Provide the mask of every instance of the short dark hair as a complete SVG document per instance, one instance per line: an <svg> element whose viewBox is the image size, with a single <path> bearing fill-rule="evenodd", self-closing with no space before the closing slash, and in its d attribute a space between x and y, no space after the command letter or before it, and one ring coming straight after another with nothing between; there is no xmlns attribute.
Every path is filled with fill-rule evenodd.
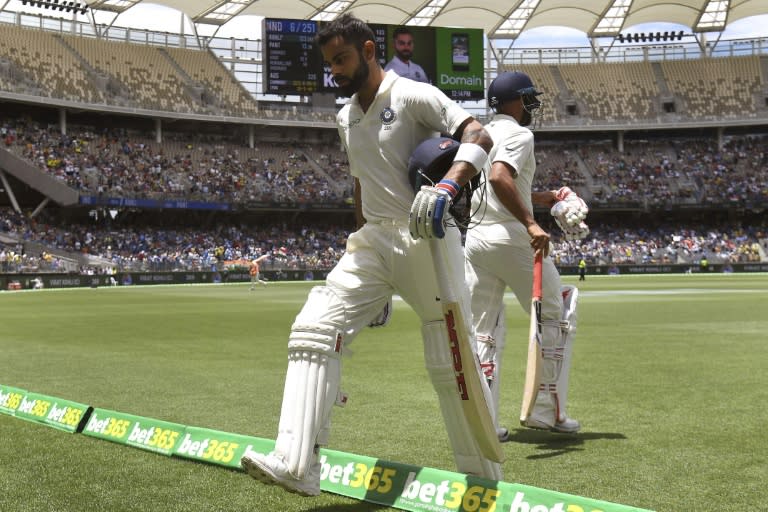
<svg viewBox="0 0 768 512"><path fill-rule="evenodd" d="M347 43L352 44L361 52L366 41L373 41L375 44L375 35L371 28L364 22L350 12L344 14L330 22L322 26L316 37L317 44L321 47L330 42L330 40L336 37L340 37Z"/></svg>
<svg viewBox="0 0 768 512"><path fill-rule="evenodd" d="M404 26L403 26L396 28L393 32L393 36L392 34L393 39L395 39L400 35L409 35L413 36L412 31L408 28Z"/></svg>

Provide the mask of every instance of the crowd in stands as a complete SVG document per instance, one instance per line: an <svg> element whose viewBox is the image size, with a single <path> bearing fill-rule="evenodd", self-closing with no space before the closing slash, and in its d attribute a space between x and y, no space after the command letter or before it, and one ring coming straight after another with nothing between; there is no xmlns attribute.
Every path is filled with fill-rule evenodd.
<svg viewBox="0 0 768 512"><path fill-rule="evenodd" d="M128 133L125 129L97 130L71 127L69 135L62 135L57 128L22 119L0 119L0 136L3 146L85 195L122 198L195 200L218 203L343 203L351 198L353 188L345 156L337 147L297 142L290 144L260 143L253 149L235 141L203 135L167 134L163 143L157 143L147 134ZM538 167L535 188L557 188L568 184L595 205L624 203L653 208L670 204L755 202L768 201L768 137L743 137L726 141L721 149L713 141L701 139L627 142L622 153L607 143L582 144L577 147L563 144L541 144L537 155Z"/></svg>
<svg viewBox="0 0 768 512"><path fill-rule="evenodd" d="M221 269L231 264L241 265L263 254L268 254L272 257L261 266L265 269L327 269L335 265L344 249L348 230L341 226L324 224L306 225L294 225L283 223L264 226L252 226L234 223L220 224L208 230L194 227L176 227L130 226L64 222L52 215L44 215L37 219L24 221L20 215L5 209L0 214L0 232L14 235L22 246L24 242L36 242L54 251L58 249L67 253L85 254L96 257L102 266L122 271L130 270L139 271L200 270ZM39 257L30 254L27 260L16 260L16 269L35 263L30 259ZM27 258L17 250L16 255ZM5 269L12 271L8 264Z"/></svg>
<svg viewBox="0 0 768 512"><path fill-rule="evenodd" d="M684 225L668 223L646 228L625 221L619 222L614 221L591 225L589 237L580 241L557 240L554 244L553 258L558 265L576 265L582 257L592 265L649 264L697 264L703 257L713 264L734 263L756 263L762 261L768 249L768 221L757 225L741 225L725 222L712 223L701 226Z"/></svg>
<svg viewBox="0 0 768 512"><path fill-rule="evenodd" d="M302 144L262 145L254 149L205 135L189 136L167 135L161 145L146 135L130 134L123 129L102 130L74 129L64 136L56 127L21 119L7 120L0 122L0 136L4 147L85 195L122 198L195 200L213 203L275 203L342 202L351 194L351 181L345 171L345 161L327 157L333 152L328 148Z"/></svg>
<svg viewBox="0 0 768 512"><path fill-rule="evenodd" d="M123 271L211 270L267 254L272 257L261 267L267 269L328 269L334 265L343 252L350 226L321 224L291 224L286 222L270 225L257 226L227 222L208 229L192 227L176 227L170 228L102 222L75 223L58 220L52 215L44 215L45 219L27 220L7 208L0 211L0 233L15 235L20 242L36 242L54 253L56 249L95 256L107 268ZM626 221L592 224L590 236L579 242L561 240L556 227L550 230L555 240L553 257L558 265L575 265L582 256L592 265L645 264L694 264L705 256L712 264L759 262L768 248L768 222L745 226L723 222L695 228L676 224L662 224L647 228ZM41 270L57 271L56 258L49 253L30 255L5 247L0 263L4 271L14 271L39 265ZM17 259L11 259L10 253L16 253Z"/></svg>
<svg viewBox="0 0 768 512"><path fill-rule="evenodd" d="M728 203L768 201L768 142L765 137L745 137L726 141L720 149L713 140L682 140L650 143L644 142L630 145L621 153L606 146L587 146L581 149L582 158L590 171L592 182L599 187L592 198L596 202L638 202L652 206L680 203Z"/></svg>
<svg viewBox="0 0 768 512"><path fill-rule="evenodd" d="M104 129L70 126L68 135L61 134L57 126L17 117L0 117L0 145L87 196L193 200L208 202L257 204L345 203L353 195L346 157L337 146L302 142L259 144L254 149L223 135L165 133L163 143L156 143L150 134L129 131L123 128ZM623 153L616 150L611 143L565 144L547 140L537 146L537 189L571 186L587 199L593 211L608 203L632 203L658 210L672 204L765 204L768 200L768 137L747 136L727 139L721 148L712 139L626 141ZM81 224L63 225L44 215L33 222L8 210L0 216L0 233L13 233L23 242L32 240L52 249L97 255L115 268L144 270L203 269L269 252L274 256L264 268L331 268L343 250L348 226L278 224L254 228L244 225L230 225L207 231L188 227L171 229L132 226ZM607 224L591 225L592 235L580 243L557 241L555 257L561 265L575 264L581 256L595 264L688 263L705 255L713 262L744 262L760 260L759 240L766 240L766 222L754 227L717 224L697 229L671 225L650 229ZM1 269L37 268L56 271L71 267L50 253L28 254L7 240L2 246Z"/></svg>

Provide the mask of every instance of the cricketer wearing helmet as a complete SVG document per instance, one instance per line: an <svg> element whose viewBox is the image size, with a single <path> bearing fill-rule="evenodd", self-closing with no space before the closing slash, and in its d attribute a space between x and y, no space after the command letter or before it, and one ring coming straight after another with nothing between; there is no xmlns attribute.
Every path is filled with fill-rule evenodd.
<svg viewBox="0 0 768 512"><path fill-rule="evenodd" d="M579 422L567 416L566 410L570 364L576 326L576 309L578 290L572 286L563 286L553 261L548 256L551 236L536 223L533 214L533 203L552 207L551 212L567 237L573 239L583 238L589 231L583 221L588 210L584 202L567 187L552 191L532 192L535 165L533 133L527 126L536 124L541 105L538 91L527 74L520 72L503 72L494 79L488 88L488 103L497 112L486 126L495 143L489 155L491 163L485 194L474 193L472 209L478 212L473 219L474 227L468 231L465 247L466 263L465 273L471 295L473 320L477 339L477 349L493 395L494 411L498 410L502 358L505 343L504 292L509 286L525 312L529 313L531 302L534 252L543 252L542 327L542 348L541 383L532 414L525 426L570 433L580 430ZM496 421L500 441L508 436L507 430L498 426L498 417Z"/></svg>
<svg viewBox="0 0 768 512"><path fill-rule="evenodd" d="M346 13L323 27L317 38L324 59L343 95L352 97L337 115L338 130L354 179L358 230L349 236L345 252L327 278L325 285L313 288L292 326L288 344L288 365L275 450L269 454L246 453L240 461L245 470L256 479L308 497L320 494L320 466L317 447L328 443L332 405L346 401L340 391L342 353L359 332L369 324L379 325L377 319L393 293L398 293L420 317L426 369L438 397L458 471L494 479L501 479L500 465L484 457L462 411L447 332L438 298L438 284L432 261L429 238L442 238L449 250L448 260L456 275L456 288L462 289L461 304L469 311L469 294L463 284L464 259L459 230L444 224L447 208L460 188L487 163L492 141L479 122L432 85L416 82L383 70L377 60L374 34L364 22ZM408 160L419 141L448 132L462 143L444 180L414 193L408 179ZM396 378L399 364L397 360L382 360L374 372ZM466 371L481 372L475 356ZM467 332L471 332L471 322L467 319ZM490 395L483 407L489 407Z"/></svg>

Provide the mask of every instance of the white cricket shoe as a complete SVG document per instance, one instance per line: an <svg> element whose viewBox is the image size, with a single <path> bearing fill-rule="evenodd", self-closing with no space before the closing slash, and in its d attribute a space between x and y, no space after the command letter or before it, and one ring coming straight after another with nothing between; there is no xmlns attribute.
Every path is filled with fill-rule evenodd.
<svg viewBox="0 0 768 512"><path fill-rule="evenodd" d="M289 492L308 497L320 495L320 473L321 465L317 462L312 465L304 479L297 479L289 473L287 466L282 457L273 452L265 455L250 450L245 453L240 462L244 470L253 478L268 485L277 485Z"/></svg>
<svg viewBox="0 0 768 512"><path fill-rule="evenodd" d="M526 427L536 429L546 430L559 433L577 433L581 427L580 423L576 420L567 417L554 423L554 425L550 422L540 417L538 417L534 414L527 419L522 425Z"/></svg>
<svg viewBox="0 0 768 512"><path fill-rule="evenodd" d="M508 442L510 438L510 434L508 429L504 427L500 427L496 429L496 431L499 442L504 443L504 442Z"/></svg>

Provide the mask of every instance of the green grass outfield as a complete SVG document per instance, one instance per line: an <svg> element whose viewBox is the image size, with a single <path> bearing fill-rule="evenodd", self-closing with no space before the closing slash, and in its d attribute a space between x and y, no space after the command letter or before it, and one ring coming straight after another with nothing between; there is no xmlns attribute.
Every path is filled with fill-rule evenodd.
<svg viewBox="0 0 768 512"><path fill-rule="evenodd" d="M514 433L506 445L505 480L658 511L761 511L766 510L768 367L768 276L752 274L706 275L588 277L583 284L568 276L564 282L580 284L579 329L575 346L569 412L584 425L580 435L564 436L516 428L527 336L527 319L512 297L508 298L508 337L501 416ZM153 286L0 293L0 383L100 407L194 426L275 439L286 361L286 341L292 319L303 304L309 283L274 283L252 292L243 285ZM0 414L0 511L368 511L388 509L326 493L315 499L300 498L257 483L241 472L152 453L57 430ZM345 409L335 408L330 448L406 463L453 470L454 465L433 390L424 369L418 320L407 305L397 300L392 324L383 329L367 329L352 343L353 356L344 360L343 387L351 400Z"/></svg>

